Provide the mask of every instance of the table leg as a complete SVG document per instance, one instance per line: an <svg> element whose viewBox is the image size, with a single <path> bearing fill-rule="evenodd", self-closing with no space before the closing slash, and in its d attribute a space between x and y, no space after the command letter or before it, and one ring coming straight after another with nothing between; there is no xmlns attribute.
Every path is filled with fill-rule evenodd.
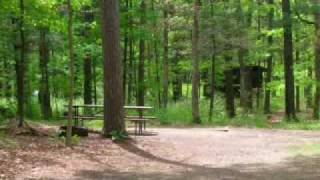
<svg viewBox="0 0 320 180"><path fill-rule="evenodd" d="M135 135L137 135L137 131L138 127L137 121L133 122L135 123Z"/></svg>

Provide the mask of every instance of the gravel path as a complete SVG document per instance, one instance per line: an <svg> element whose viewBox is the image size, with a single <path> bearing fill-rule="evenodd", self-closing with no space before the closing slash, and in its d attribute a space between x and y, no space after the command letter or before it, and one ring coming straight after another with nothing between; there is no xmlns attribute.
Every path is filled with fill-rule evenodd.
<svg viewBox="0 0 320 180"><path fill-rule="evenodd" d="M34 145L27 150L8 157L15 161L19 160L21 168L15 175L15 179L92 179L133 180L137 179L150 180L156 179L173 180L216 180L246 180L250 179L265 180L273 179L278 180L311 179L320 180L320 156L296 156L291 152L293 148L310 144L320 144L320 132L265 130L243 129L229 129L225 131L221 129L206 129L196 128L194 129L151 129L158 135L138 137L133 137L133 141L117 144L97 136L92 136L82 141L81 145L73 149L61 148L38 148Z"/></svg>

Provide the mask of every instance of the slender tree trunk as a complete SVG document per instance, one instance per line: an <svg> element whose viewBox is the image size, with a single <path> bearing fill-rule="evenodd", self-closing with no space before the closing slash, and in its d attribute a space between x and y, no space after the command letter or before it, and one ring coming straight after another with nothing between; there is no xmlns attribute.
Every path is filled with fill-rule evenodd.
<svg viewBox="0 0 320 180"><path fill-rule="evenodd" d="M134 75L135 71L134 73L134 54L133 39L130 39L129 48L129 74L130 74L128 82L128 104L131 104L133 92Z"/></svg>
<svg viewBox="0 0 320 180"><path fill-rule="evenodd" d="M172 69L173 75L172 85L173 91L173 98L174 102L177 102L182 96L182 82L180 77L179 66L179 59L180 57L179 52L180 54L179 50L176 50L176 53L174 58L173 59L173 65Z"/></svg>
<svg viewBox="0 0 320 180"><path fill-rule="evenodd" d="M273 53L271 49L269 49L269 55L267 59L267 71L265 83L266 87L265 94L264 108L264 112L265 114L269 114L271 111L271 106L270 108L271 100L271 92L270 88L267 87L272 80L272 73L273 57ZM273 24L274 10L272 7L269 12L268 19L268 29L269 31L273 30ZM273 43L273 37L274 36L270 35L268 37L268 46L271 47L272 47ZM268 0L268 4L272 6L274 4L274 0Z"/></svg>
<svg viewBox="0 0 320 180"><path fill-rule="evenodd" d="M72 0L68 0L67 2L68 8L68 39L69 57L69 61L70 59L69 66L70 75L69 84L69 94L68 113L68 120L67 129L66 146L72 146L72 127L73 113L73 109L74 89L74 72L75 74L74 67L74 56L73 37L73 13Z"/></svg>
<svg viewBox="0 0 320 180"><path fill-rule="evenodd" d="M298 84L296 87L296 99L295 104L296 102L295 106L296 104L296 112L300 112L300 87ZM298 49L296 49L296 63L297 65L300 61L300 50Z"/></svg>
<svg viewBox="0 0 320 180"><path fill-rule="evenodd" d="M40 65L41 77L40 86L39 97L41 108L41 113L43 118L46 119L50 119L52 116L51 99L50 95L49 80L48 66L49 60L49 51L47 35L47 30L45 27L44 29L40 29L40 40L39 49Z"/></svg>
<svg viewBox="0 0 320 180"><path fill-rule="evenodd" d="M224 71L225 76L225 90L226 98L225 96L226 102L226 111L229 118L231 118L235 117L236 113L235 114L234 96L233 78L233 73L231 69L232 68L229 68ZM225 56L225 60L226 64L230 64L232 57L228 56Z"/></svg>
<svg viewBox="0 0 320 180"><path fill-rule="evenodd" d="M308 109L313 107L312 98L312 94L313 86L310 82L305 88L306 105L306 107L307 111ZM307 77L310 79L313 79L313 72L311 67L308 67L307 73Z"/></svg>
<svg viewBox="0 0 320 180"><path fill-rule="evenodd" d="M211 86L210 91L211 89L210 101L209 118L210 122L212 119L214 105L215 95L215 89L216 67L215 62L216 64L215 48L216 50L215 43L216 45L215 40L215 36L213 35L212 41L213 47L211 59Z"/></svg>
<svg viewBox="0 0 320 180"><path fill-rule="evenodd" d="M92 98L93 90L92 86L93 84L93 64L92 55L90 51L87 51L84 58L83 68L84 76L84 86L83 90L84 90L83 94L84 100L84 104L92 104L93 96ZM85 41L90 41L90 32L91 28L89 24L94 20L94 15L91 9L91 7L87 6L88 7L84 7L83 12L84 10L84 20L85 24L84 31L84 38L87 40ZM89 113L90 113L90 109L84 109Z"/></svg>
<svg viewBox="0 0 320 180"><path fill-rule="evenodd" d="M92 58L90 54L87 54L85 58L84 57L84 62L83 66L84 70L84 104L92 104L92 85Z"/></svg>
<svg viewBox="0 0 320 180"><path fill-rule="evenodd" d="M162 97L163 107L166 108L168 103L168 97L169 79L169 57L168 59L169 43L168 37L169 31L169 21L168 8L168 4L167 0L165 0L165 6L163 10L164 17L164 21L163 42L163 49L164 47L163 56L163 93Z"/></svg>
<svg viewBox="0 0 320 180"><path fill-rule="evenodd" d="M127 87L126 89L127 81L127 69L128 51L129 37L128 28L129 27L125 26L124 41L123 58L123 89L124 101L126 100L127 92ZM125 3L125 19L127 25L129 21L129 14L128 16L129 8L129 0L126 0Z"/></svg>
<svg viewBox="0 0 320 180"><path fill-rule="evenodd" d="M129 57L128 74L129 74L128 81L127 99L127 103L130 104L131 104L133 92L134 74L135 74L134 67L134 46L133 29L133 18L131 14L129 17L129 31L130 35L129 42ZM129 1L129 9L132 9L132 1Z"/></svg>
<svg viewBox="0 0 320 180"><path fill-rule="evenodd" d="M20 0L19 2L20 14L18 27L19 29L19 41L16 45L15 49L18 50L19 48L19 56L16 56L16 68L17 88L17 97L18 105L17 112L18 118L17 116L19 128L20 127L22 127L24 122L24 114L25 108L24 110L25 96L25 70L26 66L25 57L25 49L26 51L25 42L24 19L25 15L25 9L24 0Z"/></svg>
<svg viewBox="0 0 320 180"><path fill-rule="evenodd" d="M121 132L125 131L124 115L124 111L123 107L124 103L123 99L122 82L122 66L120 44L120 24L119 5L118 0L102 0L102 19L103 44L104 66L104 126L103 128L105 137L111 137L110 133L114 131Z"/></svg>
<svg viewBox="0 0 320 180"><path fill-rule="evenodd" d="M200 24L200 16L201 4L201 0L195 0L194 3L194 23L192 41L193 64L192 88L192 108L193 122L199 124L201 123L199 107L199 97L200 77L200 72L199 67L200 61L199 44Z"/></svg>
<svg viewBox="0 0 320 180"><path fill-rule="evenodd" d="M138 74L138 78L137 105L140 106L144 106L145 84L144 82L145 80L145 76L144 78L145 70L145 41L144 37L140 37L139 48L139 57ZM144 29L146 24L146 5L145 0L142 0L140 6L141 15L140 20L140 25L144 31Z"/></svg>
<svg viewBox="0 0 320 180"><path fill-rule="evenodd" d="M313 114L314 118L318 120L319 118L320 99L320 14L319 10L316 10L315 15L315 28L316 33L315 52L315 68L316 84L316 90L314 100L314 112ZM320 5L320 1L318 0L314 0L314 2L316 5Z"/></svg>
<svg viewBox="0 0 320 180"><path fill-rule="evenodd" d="M152 48L153 56L155 63L155 74L156 72L155 78L155 82L157 85L156 91L157 101L158 107L161 108L162 106L161 96L162 90L161 92L162 86L160 76L159 56L159 54L160 56L158 47L159 43L158 44L159 38L158 40L159 32L158 33L157 29L154 29L154 33L153 34L154 38L152 44L153 42ZM155 0L152 0L151 3L151 10L154 12L158 11L155 8ZM157 28L158 24L156 23L158 22L157 19L154 19L153 22L153 27L155 28Z"/></svg>
<svg viewBox="0 0 320 180"><path fill-rule="evenodd" d="M294 74L293 51L292 32L292 28L291 9L290 0L282 0L283 21L284 35L284 62L285 84L285 104L286 116L289 121L296 119L295 110L295 89Z"/></svg>
<svg viewBox="0 0 320 180"><path fill-rule="evenodd" d="M92 77L93 81L93 95L94 103L96 106L98 102L96 101L98 101L97 96L97 79L96 75L97 77L96 72L96 62L94 59L92 62L92 73L93 79Z"/></svg>

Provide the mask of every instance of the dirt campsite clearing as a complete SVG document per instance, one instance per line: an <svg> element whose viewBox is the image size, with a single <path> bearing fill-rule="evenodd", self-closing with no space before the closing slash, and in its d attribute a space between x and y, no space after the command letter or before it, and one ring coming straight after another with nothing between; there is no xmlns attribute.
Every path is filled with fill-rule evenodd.
<svg viewBox="0 0 320 180"><path fill-rule="evenodd" d="M201 180L206 179L269 179L320 179L320 156L317 156L317 151L311 148L320 144L319 132L273 130L208 128L177 129L169 128L161 129L150 129L157 134L146 136L132 136L132 140L120 143L114 143L108 139L104 139L97 135L92 135L81 140L80 144L72 149L63 147L63 145L45 138L25 137L19 137L20 147L15 150L0 150L0 173L2 179L110 179L115 180L138 179L162 179L166 180L183 179Z"/></svg>

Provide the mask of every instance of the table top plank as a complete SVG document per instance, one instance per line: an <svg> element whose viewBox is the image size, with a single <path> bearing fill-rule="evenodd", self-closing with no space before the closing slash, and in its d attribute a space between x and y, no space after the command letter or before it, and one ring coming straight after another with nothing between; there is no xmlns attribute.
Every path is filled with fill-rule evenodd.
<svg viewBox="0 0 320 180"><path fill-rule="evenodd" d="M142 110L146 110L153 109L153 107L149 106L124 106L124 109L131 109ZM101 105L73 105L73 108L83 108L81 107L86 108L84 107L93 108L102 108L105 106ZM69 105L65 105L66 107Z"/></svg>

